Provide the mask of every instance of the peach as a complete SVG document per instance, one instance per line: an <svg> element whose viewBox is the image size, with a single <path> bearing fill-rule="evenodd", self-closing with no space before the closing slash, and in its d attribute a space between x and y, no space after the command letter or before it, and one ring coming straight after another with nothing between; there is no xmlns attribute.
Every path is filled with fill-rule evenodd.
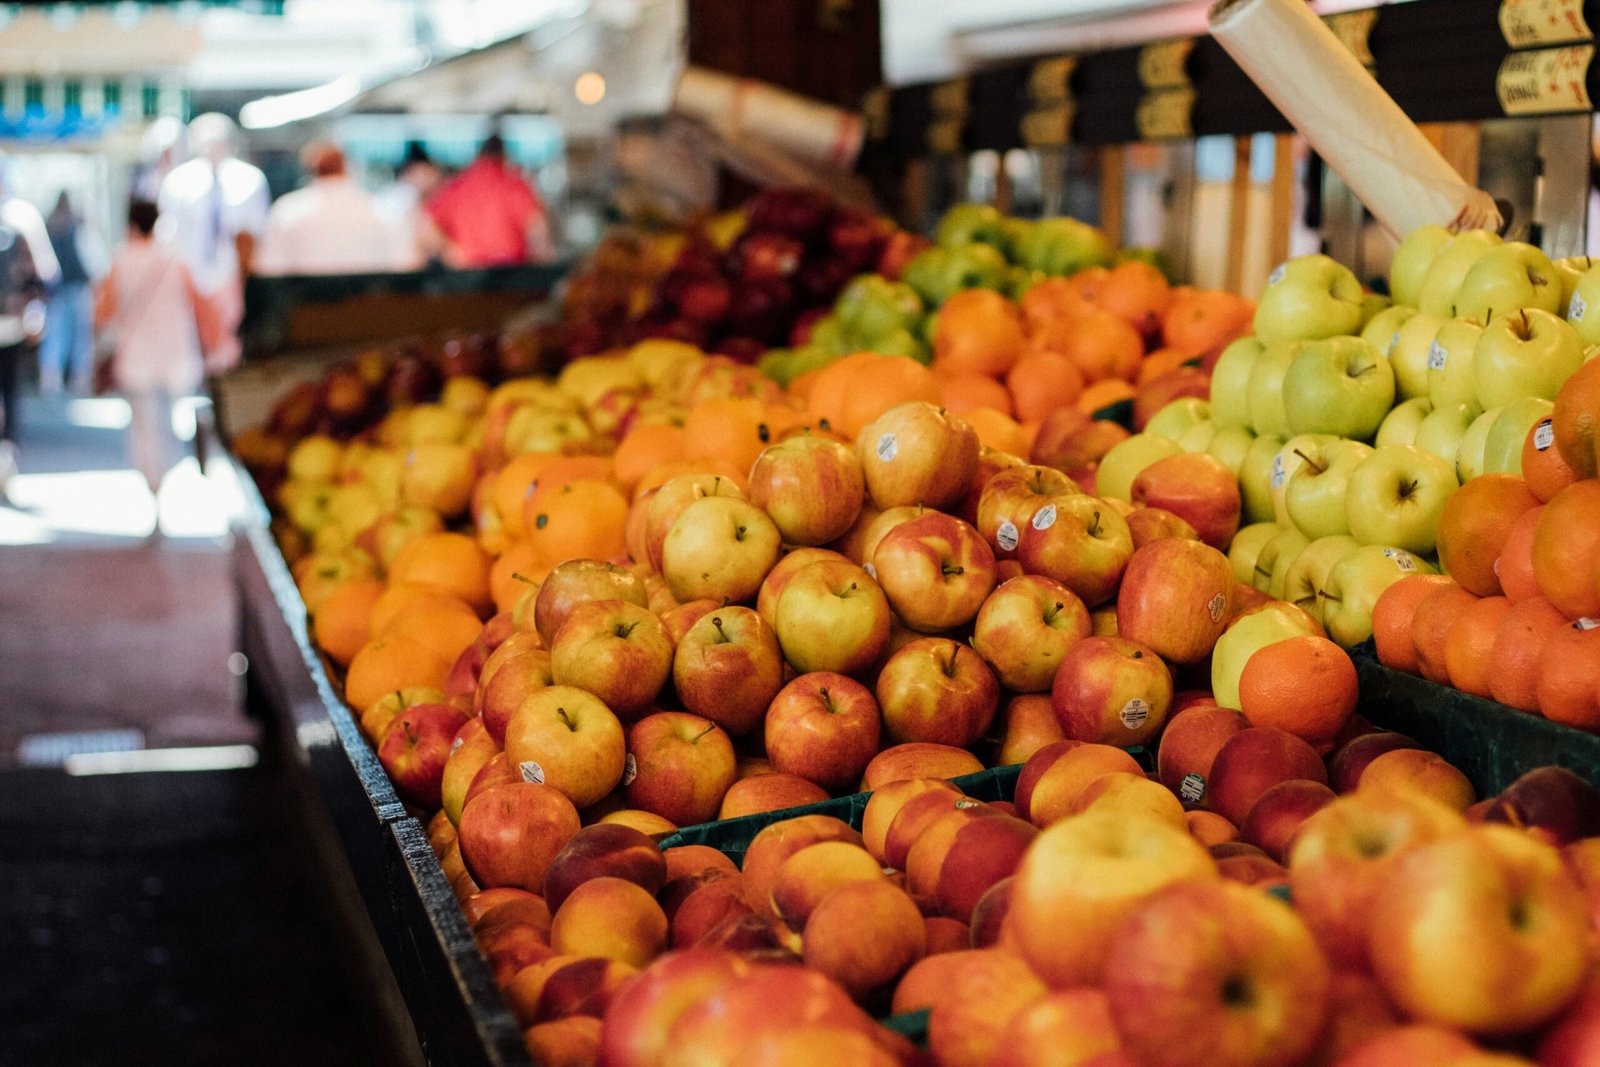
<svg viewBox="0 0 1600 1067"><path fill-rule="evenodd" d="M743 1063L742 1049L758 1038L801 1028L821 1022L861 1032L877 1041L879 1029L836 983L812 969L796 966L757 964L742 979L715 990L684 1012L672 1029L668 1053L658 1062L664 1067L694 1064L698 1067L734 1067ZM883 1041L888 1043L893 1035L885 1035Z"/></svg>
<svg viewBox="0 0 1600 1067"><path fill-rule="evenodd" d="M1032 794L1038 780L1051 765L1067 752L1084 742L1064 739L1044 744L1026 759L1018 774L1013 793L1014 802L1020 817L1028 818Z"/></svg>
<svg viewBox="0 0 1600 1067"><path fill-rule="evenodd" d="M1591 974L1581 992L1544 1034L1538 1045L1538 1063L1543 1067L1585 1067L1600 1061L1600 974Z"/></svg>
<svg viewBox="0 0 1600 1067"><path fill-rule="evenodd" d="M1199 703L1172 714L1160 738L1157 756L1157 769L1161 782L1186 803L1197 806L1206 805L1209 780L1216 755L1227 741L1247 727L1248 723L1240 712L1210 704Z"/></svg>
<svg viewBox="0 0 1600 1067"><path fill-rule="evenodd" d="M1025 807L1030 821L1037 826L1045 827L1073 813L1072 805L1079 794L1093 781L1104 774L1122 772L1142 777L1143 770L1128 752L1114 746L1092 743L1085 743L1059 755L1038 777L1024 806L1019 794L1019 808Z"/></svg>
<svg viewBox="0 0 1600 1067"><path fill-rule="evenodd" d="M1005 766L1024 762L1045 745L1063 739L1062 729L1055 715L1051 698L1047 692L1014 696L1005 706L1002 713L1002 741L995 759L996 766Z"/></svg>
<svg viewBox="0 0 1600 1067"><path fill-rule="evenodd" d="M426 828L431 848L437 857L442 857L457 840L457 830L447 812L441 809L429 821Z"/></svg>
<svg viewBox="0 0 1600 1067"><path fill-rule="evenodd" d="M926 952L926 933L923 916L908 894L883 879L847 883L827 894L812 911L804 929L803 950L805 964L835 980L859 1001L865 1000L892 983Z"/></svg>
<svg viewBox="0 0 1600 1067"><path fill-rule="evenodd" d="M1448 1067L1482 1052L1479 1047L1458 1031L1425 1024L1413 1024L1385 1030L1360 1043L1339 1061L1338 1067Z"/></svg>
<svg viewBox="0 0 1600 1067"><path fill-rule="evenodd" d="M533 927L542 939L548 942L551 914L543 898L530 894L525 898L504 901L482 911L472 925L475 936L482 937L489 931L506 925L523 924ZM489 893L498 893L504 890L488 890L475 895L480 898Z"/></svg>
<svg viewBox="0 0 1600 1067"><path fill-rule="evenodd" d="M995 817L974 819L957 828L943 857L934 893L941 913L970 924L977 904L995 884L1013 875L1028 846L1037 835L1037 829L1027 821L1010 816L1000 815ZM912 850L913 861L917 858L917 847Z"/></svg>
<svg viewBox="0 0 1600 1067"><path fill-rule="evenodd" d="M1241 828L1250 809L1268 788L1282 782L1301 778L1326 784L1326 770L1321 758L1307 741L1274 727L1246 727L1224 743L1213 762L1208 786L1210 807Z"/></svg>
<svg viewBox="0 0 1600 1067"><path fill-rule="evenodd" d="M1354 1049L1377 1035L1400 1025L1400 1019L1375 979L1362 971L1334 970L1329 978L1328 1017L1320 1044L1319 1063L1332 1064L1342 1062L1342 1058Z"/></svg>
<svg viewBox="0 0 1600 1067"><path fill-rule="evenodd" d="M475 882L484 887L512 886L534 892L542 891L544 878L557 852L579 831L579 819L576 809L563 794L549 786L518 781L498 785L466 801L458 830L460 855Z"/></svg>
<svg viewBox="0 0 1600 1067"><path fill-rule="evenodd" d="M987 805L968 798L956 802L955 808L935 819L916 837L906 855L904 871L907 890L918 900L928 902L927 906L936 907L936 898L941 872L958 833L967 826L978 821L1006 818Z"/></svg>
<svg viewBox="0 0 1600 1067"><path fill-rule="evenodd" d="M808 846L822 842L840 841L858 845L862 843L861 834L842 820L827 815L806 815L774 823L760 831L751 841L745 853L742 866L747 898L753 909L763 913L769 913L771 891L777 871L786 860Z"/></svg>
<svg viewBox="0 0 1600 1067"><path fill-rule="evenodd" d="M602 1033L602 1024L599 1018L587 1015L579 1015L534 1025L524 1032L524 1041L533 1062L551 1067L585 1067L596 1062L599 1052Z"/></svg>
<svg viewBox="0 0 1600 1067"><path fill-rule="evenodd" d="M1011 801L999 800L988 802L988 806L1003 814L1014 817L1021 817L1015 803Z"/></svg>
<svg viewBox="0 0 1600 1067"><path fill-rule="evenodd" d="M543 902L536 894L512 887L502 887L480 891L463 902L462 909L468 921L469 926L476 932L487 914L503 904L538 900L542 906Z"/></svg>
<svg viewBox="0 0 1600 1067"><path fill-rule="evenodd" d="M1295 836L1304 820L1335 799L1334 791L1319 782L1304 780L1292 780L1277 784L1266 790L1251 808L1242 827L1242 838L1259 847L1277 863L1285 863Z"/></svg>
<svg viewBox="0 0 1600 1067"><path fill-rule="evenodd" d="M650 892L633 882L618 877L602 876L576 886L552 916L551 943L558 953L595 956L621 961L635 967L642 967L666 949L668 936L668 921L662 909Z"/></svg>
<svg viewBox="0 0 1600 1067"><path fill-rule="evenodd" d="M886 832L882 857L878 857L884 866L896 869L906 869L910 850L936 821L955 811L979 804L961 794L932 790L915 795L903 805L890 823Z"/></svg>
<svg viewBox="0 0 1600 1067"><path fill-rule="evenodd" d="M554 857L544 879L544 897L552 912L559 909L572 890L593 878L611 876L634 882L653 895L660 890L666 879L666 863L661 851L650 837L626 825L601 823L582 828Z"/></svg>
<svg viewBox="0 0 1600 1067"><path fill-rule="evenodd" d="M693 947L708 933L728 917L749 914L753 911L745 899L742 879L723 878L704 882L682 899L669 915L670 944L675 948Z"/></svg>
<svg viewBox="0 0 1600 1067"><path fill-rule="evenodd" d="M798 956L794 951L799 945L799 938L774 916L752 913L728 916L701 937L699 947L737 952L744 958L753 960L777 954L785 957L784 962L798 962Z"/></svg>
<svg viewBox="0 0 1600 1067"><path fill-rule="evenodd" d="M622 825L633 829L647 836L664 835L675 832L678 828L674 823L655 813L635 808L622 808L606 814L599 819L599 823Z"/></svg>
<svg viewBox="0 0 1600 1067"><path fill-rule="evenodd" d="M792 774L769 772L736 780L724 795L718 815L719 820L810 805L829 799L827 791L808 780Z"/></svg>
<svg viewBox="0 0 1600 1067"><path fill-rule="evenodd" d="M925 936L926 954L930 955L967 949L970 945L970 931L967 925L954 919L942 916L930 916L923 919Z"/></svg>
<svg viewBox="0 0 1600 1067"><path fill-rule="evenodd" d="M1225 879L1251 886L1266 887L1288 883L1288 872L1286 868L1263 853L1226 855L1215 860L1218 873Z"/></svg>
<svg viewBox="0 0 1600 1067"><path fill-rule="evenodd" d="M1209 846L1238 839L1240 835L1238 828L1221 816L1209 811L1195 810L1186 813L1186 822L1191 834L1204 845Z"/></svg>
<svg viewBox="0 0 1600 1067"><path fill-rule="evenodd" d="M933 790L960 797L960 790L944 779L932 778L911 778L888 783L872 793L864 810L861 831L864 846L876 858L883 862L887 832L894 819L911 798Z"/></svg>
<svg viewBox="0 0 1600 1067"><path fill-rule="evenodd" d="M723 869L731 873L739 869L728 856L719 850L707 845L683 845L668 848L662 851L666 866L666 881L685 875L711 868Z"/></svg>
<svg viewBox="0 0 1600 1067"><path fill-rule="evenodd" d="M479 948L487 961L497 984L503 986L516 974L555 955L543 931L528 923L508 923L487 931L478 937Z"/></svg>
<svg viewBox="0 0 1600 1067"><path fill-rule="evenodd" d="M597 957L585 957L573 961L551 972L543 984L535 1011L535 1021L548 1021L573 1016L603 1017L606 1009L620 987L639 972L637 968L615 960Z"/></svg>
<svg viewBox="0 0 1600 1067"><path fill-rule="evenodd" d="M862 790L874 791L884 784L901 779L922 777L954 778L984 770L982 762L965 749L931 742L908 742L886 748L869 762L863 776Z"/></svg>
<svg viewBox="0 0 1600 1067"><path fill-rule="evenodd" d="M960 950L926 955L909 968L898 983L889 1008L894 1015L930 1009L945 993L957 975L978 955L975 949Z"/></svg>
<svg viewBox="0 0 1600 1067"><path fill-rule="evenodd" d="M742 887L743 883L739 872L731 872L718 868L708 868L691 874L681 876L666 883L655 896L670 924L677 910L688 897L702 886L718 881L732 881Z"/></svg>
<svg viewBox="0 0 1600 1067"><path fill-rule="evenodd" d="M1171 823L1174 827L1188 829L1181 802L1163 785L1142 775L1119 771L1100 775L1086 784L1069 805L1069 813L1076 814L1091 810L1106 810L1124 814L1143 814Z"/></svg>
<svg viewBox="0 0 1600 1067"><path fill-rule="evenodd" d="M551 955L520 969L507 981L500 985L508 1006L520 1025L527 1027L537 1022L539 1001L546 983L555 972L576 961L582 957L561 955Z"/></svg>
<svg viewBox="0 0 1600 1067"><path fill-rule="evenodd" d="M1368 764L1379 756L1398 749L1419 749L1420 744L1406 735L1389 731L1379 731L1358 736L1336 750L1329 759L1329 783L1336 793L1343 794L1353 791Z"/></svg>
<svg viewBox="0 0 1600 1067"><path fill-rule="evenodd" d="M756 777L760 775L772 773L773 769L769 760L765 758L745 755L738 758L736 769L737 780Z"/></svg>
<svg viewBox="0 0 1600 1067"><path fill-rule="evenodd" d="M768 908L794 929L802 932L811 913L830 892L850 882L883 880L883 872L877 861L858 844L842 841L827 841L806 847L790 856L778 869L772 883Z"/></svg>
<svg viewBox="0 0 1600 1067"><path fill-rule="evenodd" d="M1008 1024L1017 1013L1046 996L1049 990L1022 958L1009 950L996 948L978 950L955 975L931 1008L928 1026L928 1045L940 1067L989 1067L1002 1046Z"/></svg>
<svg viewBox="0 0 1600 1067"><path fill-rule="evenodd" d="M986 891L973 908L969 925L969 933L971 948L984 948L1002 944L1005 939L1005 920L1009 911L1015 876L1009 876L997 882Z"/></svg>
<svg viewBox="0 0 1600 1067"><path fill-rule="evenodd" d="M1477 798L1473 787L1464 774L1438 754L1419 749L1398 749L1378 756L1369 763L1358 779L1358 789L1365 791L1393 790L1420 793L1443 803L1459 812L1472 805Z"/></svg>
<svg viewBox="0 0 1600 1067"><path fill-rule="evenodd" d="M719 988L749 972L751 966L729 951L696 948L667 954L639 973L638 977L613 998L602 1037L602 1061L614 1067L641 1067L658 1064L666 1051L670 1029L683 1012Z"/></svg>
<svg viewBox="0 0 1600 1067"><path fill-rule="evenodd" d="M860 1029L817 1023L767 1032L739 1048L737 1056L738 1067L797 1067L801 1065L836 1065L849 1064L853 1067L899 1067L904 1061Z"/></svg>
<svg viewBox="0 0 1600 1067"><path fill-rule="evenodd" d="M1076 988L1053 993L1022 1009L1008 1023L992 1067L1079 1067L1106 1053L1113 1053L1121 1048L1121 1040L1111 1015L1109 1001L1102 989Z"/></svg>

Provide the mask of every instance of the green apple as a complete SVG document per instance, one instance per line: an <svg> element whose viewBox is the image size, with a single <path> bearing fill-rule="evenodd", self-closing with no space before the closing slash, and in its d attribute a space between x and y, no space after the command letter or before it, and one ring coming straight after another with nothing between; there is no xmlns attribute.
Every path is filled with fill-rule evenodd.
<svg viewBox="0 0 1600 1067"><path fill-rule="evenodd" d="M1339 337L1304 342L1283 379L1283 401L1290 434L1325 433L1360 440L1371 439L1395 401L1395 380L1387 359L1360 337Z"/></svg>
<svg viewBox="0 0 1600 1067"><path fill-rule="evenodd" d="M1249 409L1249 384L1252 370L1264 347L1261 341L1252 335L1235 340L1224 349L1213 367L1210 388L1211 417L1220 426L1241 426L1254 428Z"/></svg>
<svg viewBox="0 0 1600 1067"><path fill-rule="evenodd" d="M1472 361L1476 401L1485 410L1528 396L1553 400L1561 386L1584 361L1584 341L1571 324L1548 311L1525 309L1519 313L1496 317L1483 332L1476 344Z"/></svg>
<svg viewBox="0 0 1600 1067"><path fill-rule="evenodd" d="M1419 300L1424 280L1430 267L1440 250L1454 238L1452 232L1443 226L1427 225L1414 230L1402 240L1391 261L1389 273L1389 289L1396 305L1415 307Z"/></svg>
<svg viewBox="0 0 1600 1067"><path fill-rule="evenodd" d="M1375 451L1370 446L1355 440L1337 439L1303 454L1301 463L1289 478L1285 488L1285 506L1293 525L1310 539L1348 533L1345 503L1348 479L1354 468Z"/></svg>
<svg viewBox="0 0 1600 1067"><path fill-rule="evenodd" d="M1386 357L1392 356L1393 350L1398 341L1400 327L1418 314L1414 307L1398 304L1394 304L1383 309L1363 326L1360 336Z"/></svg>
<svg viewBox="0 0 1600 1067"><path fill-rule="evenodd" d="M1276 521L1273 498L1272 483L1276 456L1286 441L1280 434L1261 434L1252 441L1238 471L1242 501L1242 518L1248 522Z"/></svg>
<svg viewBox="0 0 1600 1067"><path fill-rule="evenodd" d="M1005 226L1012 258L1022 266L1054 276L1066 276L1092 266L1109 266L1115 258L1115 246L1105 233L1088 224L1069 217L1049 217L1030 222L1025 226Z"/></svg>
<svg viewBox="0 0 1600 1067"><path fill-rule="evenodd" d="M1553 402L1539 397L1522 397L1505 405L1491 427L1486 442L1483 461L1483 471L1522 475L1522 447L1527 437L1538 422L1552 413Z"/></svg>
<svg viewBox="0 0 1600 1067"><path fill-rule="evenodd" d="M1216 424L1208 419L1194 424L1183 431L1176 437L1177 442L1182 450L1187 453L1208 452L1210 444L1217 432Z"/></svg>
<svg viewBox="0 0 1600 1067"><path fill-rule="evenodd" d="M1428 359L1433 340L1440 329L1449 319L1419 312L1402 324L1396 333L1393 345L1388 354L1396 379L1397 398L1408 399L1429 396Z"/></svg>
<svg viewBox="0 0 1600 1067"><path fill-rule="evenodd" d="M1424 396L1406 400L1399 404L1386 416L1377 433L1374 444L1379 447L1391 444L1413 444L1420 425L1433 408L1431 400Z"/></svg>
<svg viewBox="0 0 1600 1067"><path fill-rule="evenodd" d="M1251 371L1248 387L1248 406L1250 414L1250 423L1258 434L1266 433L1287 434L1288 428L1284 399L1284 379L1300 347L1300 341L1281 341L1268 344L1255 361Z"/></svg>
<svg viewBox="0 0 1600 1067"><path fill-rule="evenodd" d="M1456 462L1457 480L1463 484L1484 472L1488 437L1494 423L1504 409L1496 407L1477 416L1464 434L1458 447Z"/></svg>
<svg viewBox="0 0 1600 1067"><path fill-rule="evenodd" d="M1302 434L1288 439L1275 455L1270 473L1270 485L1274 511L1274 521L1287 528L1294 525L1287 511L1286 492L1289 480L1302 463L1304 455L1312 454L1337 439L1331 435L1321 434Z"/></svg>
<svg viewBox="0 0 1600 1067"><path fill-rule="evenodd" d="M1184 431L1197 424L1211 419L1211 410L1208 401L1194 397L1185 397L1170 402L1154 414L1146 424L1142 432L1155 434L1177 440Z"/></svg>
<svg viewBox="0 0 1600 1067"><path fill-rule="evenodd" d="M1370 545L1359 547L1345 554L1328 572L1322 584L1322 622L1330 638L1344 647L1354 647L1372 635L1372 610L1382 592L1395 582L1409 575L1435 573L1435 568L1414 554L1391 546Z"/></svg>
<svg viewBox="0 0 1600 1067"><path fill-rule="evenodd" d="M1475 323L1460 318L1447 321L1436 334L1428 353L1429 395L1436 409L1464 403L1481 411L1477 401L1473 366L1475 346L1484 329Z"/></svg>
<svg viewBox="0 0 1600 1067"><path fill-rule="evenodd" d="M1375 318L1394 305L1388 296L1372 292L1364 292L1360 304L1361 311L1360 324L1361 331Z"/></svg>
<svg viewBox="0 0 1600 1067"><path fill-rule="evenodd" d="M1536 308L1556 314L1561 304L1561 285L1555 266L1541 250L1525 242L1507 242L1492 249L1476 261L1463 280L1456 297L1455 314L1484 325L1501 316L1513 314L1518 310Z"/></svg>
<svg viewBox="0 0 1600 1067"><path fill-rule="evenodd" d="M1255 438L1249 429L1241 426L1216 427L1204 451L1223 463L1238 476Z"/></svg>
<svg viewBox="0 0 1600 1067"><path fill-rule="evenodd" d="M1236 580L1242 584L1251 585L1254 579L1256 563L1263 547L1281 532L1281 528L1270 522L1261 522L1242 527L1235 535L1229 546L1228 558Z"/></svg>
<svg viewBox="0 0 1600 1067"><path fill-rule="evenodd" d="M1315 254L1293 258L1273 271L1266 289L1258 302L1254 320L1254 332L1267 346L1277 341L1316 339L1357 333L1361 324L1363 291L1360 283L1349 269L1326 255Z"/></svg>
<svg viewBox="0 0 1600 1067"><path fill-rule="evenodd" d="M1592 257L1585 255L1568 257L1553 261L1562 290L1561 303L1558 313L1564 318L1568 316L1572 297L1583 274L1596 264Z"/></svg>
<svg viewBox="0 0 1600 1067"><path fill-rule="evenodd" d="M1285 577L1284 599L1302 608L1320 623L1324 622L1320 593L1329 571L1348 554L1361 546L1346 533L1314 539L1295 558Z"/></svg>
<svg viewBox="0 0 1600 1067"><path fill-rule="evenodd" d="M1576 284L1569 303L1567 318L1587 343L1592 344L1600 343L1600 264L1596 264L1583 272Z"/></svg>
<svg viewBox="0 0 1600 1067"><path fill-rule="evenodd" d="M1454 466L1459 451L1460 441L1478 414L1475 405L1457 404L1442 408L1435 408L1421 421L1411 444L1428 451Z"/></svg>
<svg viewBox="0 0 1600 1067"><path fill-rule="evenodd" d="M1176 441L1164 436L1141 432L1120 441L1104 454L1096 471L1095 495L1131 503L1131 488L1134 481L1144 469L1159 460L1183 452Z"/></svg>
<svg viewBox="0 0 1600 1067"><path fill-rule="evenodd" d="M1421 555L1434 551L1439 513L1459 486L1453 466L1434 454L1418 447L1401 445L1377 449L1351 472L1347 493L1347 516L1352 536L1362 544L1392 545Z"/></svg>
<svg viewBox="0 0 1600 1067"><path fill-rule="evenodd" d="M947 247L958 247L974 242L982 242L1004 248L1005 244L1002 227L1004 216L990 204L970 203L957 203L949 208L941 218L936 231L936 240L939 245Z"/></svg>
<svg viewBox="0 0 1600 1067"><path fill-rule="evenodd" d="M1213 696L1221 707L1239 709L1239 679L1249 658L1259 649L1282 640L1314 633L1311 624L1301 616L1283 607L1268 605L1234 621L1221 636L1213 649L1211 675Z"/></svg>
<svg viewBox="0 0 1600 1067"><path fill-rule="evenodd" d="M1460 233L1441 247L1423 278L1417 305L1422 312L1448 317L1453 315L1458 290L1475 263L1492 249L1504 243L1497 234L1486 230L1468 230Z"/></svg>
<svg viewBox="0 0 1600 1067"><path fill-rule="evenodd" d="M853 278L838 295L833 312L847 336L868 344L917 322L924 311L922 301L911 287L902 282L895 282L875 273Z"/></svg>
<svg viewBox="0 0 1600 1067"><path fill-rule="evenodd" d="M1279 527L1279 531L1263 545L1256 557L1252 585L1275 599L1282 598L1288 571L1298 554L1308 546L1311 541L1296 529Z"/></svg>

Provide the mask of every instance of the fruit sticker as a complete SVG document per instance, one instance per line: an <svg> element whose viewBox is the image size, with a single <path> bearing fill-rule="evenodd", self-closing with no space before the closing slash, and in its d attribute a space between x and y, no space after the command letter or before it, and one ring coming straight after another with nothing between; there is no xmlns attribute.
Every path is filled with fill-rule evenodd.
<svg viewBox="0 0 1600 1067"><path fill-rule="evenodd" d="M1427 367L1431 370L1442 370L1446 365L1448 352L1435 340L1430 345L1427 358Z"/></svg>
<svg viewBox="0 0 1600 1067"><path fill-rule="evenodd" d="M1284 486L1286 479L1285 466L1282 456L1274 456L1270 471L1270 484L1272 489L1278 489Z"/></svg>
<svg viewBox="0 0 1600 1067"><path fill-rule="evenodd" d="M630 786L637 777L637 762L634 754L628 753L625 758L622 778L620 783L625 787Z"/></svg>
<svg viewBox="0 0 1600 1067"><path fill-rule="evenodd" d="M864 561L862 565L863 570L872 578L876 581L878 576L876 568L872 561Z"/></svg>
<svg viewBox="0 0 1600 1067"><path fill-rule="evenodd" d="M1554 437L1552 419L1546 418L1539 423L1534 432L1533 438L1535 449L1542 452L1549 449L1553 443Z"/></svg>
<svg viewBox="0 0 1600 1067"><path fill-rule="evenodd" d="M1274 285L1283 280L1285 276L1286 272L1287 263L1281 263L1269 273L1267 280L1268 285Z"/></svg>
<svg viewBox="0 0 1600 1067"><path fill-rule="evenodd" d="M540 764L532 760L524 760L519 765L519 769L522 780L526 783L537 784L545 784L545 774Z"/></svg>
<svg viewBox="0 0 1600 1067"><path fill-rule="evenodd" d="M1417 571L1415 559L1411 554L1403 550L1395 548L1384 548L1382 554L1394 562L1398 570L1407 573L1413 573Z"/></svg>
<svg viewBox="0 0 1600 1067"><path fill-rule="evenodd" d="M974 808L981 806L982 802L969 797L964 797L955 802L954 807L958 810L962 810Z"/></svg>
<svg viewBox="0 0 1600 1067"><path fill-rule="evenodd" d="M1017 527L1009 520L1003 520L999 525L996 535L997 544L1002 551L1010 552L1015 551L1019 543L1019 533Z"/></svg>
<svg viewBox="0 0 1600 1067"><path fill-rule="evenodd" d="M898 453L898 444L896 435L890 431L880 436L875 447L875 452L880 461L887 462L893 461Z"/></svg>
<svg viewBox="0 0 1600 1067"><path fill-rule="evenodd" d="M1399 338L1399 330L1395 330L1392 334L1386 351L1386 355L1392 357L1394 351L1397 346Z"/></svg>
<svg viewBox="0 0 1600 1067"><path fill-rule="evenodd" d="M1180 782L1178 792L1180 799L1187 803L1196 804L1200 803L1205 795L1205 780L1200 774L1191 772L1185 775Z"/></svg>
<svg viewBox="0 0 1600 1067"><path fill-rule="evenodd" d="M464 743L464 738L457 736L452 742L449 752L452 756L461 748Z"/></svg>
<svg viewBox="0 0 1600 1067"><path fill-rule="evenodd" d="M1031 521L1032 527L1038 531L1043 531L1054 525L1057 517L1057 507L1052 503L1042 507L1036 512Z"/></svg>
<svg viewBox="0 0 1600 1067"><path fill-rule="evenodd" d="M1129 700L1124 706L1119 715L1121 721L1128 730L1136 730L1144 724L1150 713L1151 707L1148 703L1136 697Z"/></svg>
<svg viewBox="0 0 1600 1067"><path fill-rule="evenodd" d="M1574 624L1574 628L1580 630L1588 630L1600 627L1600 619L1588 617L1580 617Z"/></svg>
<svg viewBox="0 0 1600 1067"><path fill-rule="evenodd" d="M1580 295L1574 293L1571 298L1569 306L1568 320L1575 324L1582 322L1586 309L1586 303Z"/></svg>
<svg viewBox="0 0 1600 1067"><path fill-rule="evenodd" d="M1207 606L1208 612L1213 622L1220 622L1226 605L1226 598L1224 594L1219 592L1212 597Z"/></svg>

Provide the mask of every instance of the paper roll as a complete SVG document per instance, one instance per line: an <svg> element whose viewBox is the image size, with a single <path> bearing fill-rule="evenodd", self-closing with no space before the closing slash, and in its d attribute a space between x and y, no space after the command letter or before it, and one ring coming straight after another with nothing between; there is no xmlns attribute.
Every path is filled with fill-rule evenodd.
<svg viewBox="0 0 1600 1067"><path fill-rule="evenodd" d="M782 153L800 165L842 172L852 167L863 142L863 125L859 115L834 108L763 83L691 67L681 76L673 100L673 111L702 121L730 144L753 149L752 141Z"/></svg>
<svg viewBox="0 0 1600 1067"><path fill-rule="evenodd" d="M1436 223L1456 230L1472 228L1498 229L1502 219L1493 199L1458 175L1401 109L1304 0L1222 0L1209 11L1210 32L1250 78L1339 175L1386 229L1399 238L1422 226Z"/></svg>

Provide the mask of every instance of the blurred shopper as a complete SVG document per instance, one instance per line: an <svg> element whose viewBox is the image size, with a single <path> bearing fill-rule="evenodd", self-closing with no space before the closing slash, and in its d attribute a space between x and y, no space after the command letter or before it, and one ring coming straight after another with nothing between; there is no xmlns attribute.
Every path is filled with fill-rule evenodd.
<svg viewBox="0 0 1600 1067"><path fill-rule="evenodd" d="M196 392L205 372L202 353L215 345L218 326L213 303L201 292L178 252L152 239L159 213L155 204L135 199L129 208L127 241L114 258L109 272L98 288L95 315L96 329L109 330L114 338L111 374L114 386L127 396L132 412L129 441L134 465L144 475L153 497L177 455L172 413L174 399Z"/></svg>
<svg viewBox="0 0 1600 1067"><path fill-rule="evenodd" d="M258 168L237 158L237 128L226 116L210 112L192 119L186 135L192 159L173 168L161 185L158 201L161 221L158 237L177 251L198 290L213 303L223 335L216 351L207 353L219 370L237 363L239 349L235 334L243 312L243 276L249 273L254 245L266 221L271 199L265 178Z"/></svg>
<svg viewBox="0 0 1600 1067"><path fill-rule="evenodd" d="M423 208L424 203L440 185L444 175L419 142L410 142L396 170L394 181L374 195L379 215L392 230L397 270L418 270L443 252L443 239Z"/></svg>
<svg viewBox="0 0 1600 1067"><path fill-rule="evenodd" d="M320 141L308 144L301 154L302 165L313 179L304 187L286 194L272 205L257 257L257 272L264 275L352 274L396 270L396 260L392 232L379 215L372 195L347 176L344 153L332 142Z"/></svg>
<svg viewBox="0 0 1600 1067"><path fill-rule="evenodd" d="M89 392L93 372L92 303L91 285L94 275L87 226L74 209L67 192L63 189L45 222L50 243L59 265L59 277L49 291L45 334L40 347L40 388L47 393L59 392L64 384L80 395Z"/></svg>
<svg viewBox="0 0 1600 1067"><path fill-rule="evenodd" d="M486 267L549 259L551 254L548 221L542 200L519 171L506 158L504 141L496 134L486 139L475 162L449 181L427 202L427 212L446 241L445 262L456 268Z"/></svg>
<svg viewBox="0 0 1600 1067"><path fill-rule="evenodd" d="M4 158L0 155L0 496L4 495L6 483L16 470L16 453L19 434L19 396L21 364L28 349L37 342L45 326L44 290L58 279L59 269L42 216L33 205L12 194L10 177Z"/></svg>
<svg viewBox="0 0 1600 1067"><path fill-rule="evenodd" d="M185 128L182 122L172 116L163 116L152 122L146 129L141 139L139 161L131 185L131 196L153 202L158 200L162 184L170 172L185 159Z"/></svg>

